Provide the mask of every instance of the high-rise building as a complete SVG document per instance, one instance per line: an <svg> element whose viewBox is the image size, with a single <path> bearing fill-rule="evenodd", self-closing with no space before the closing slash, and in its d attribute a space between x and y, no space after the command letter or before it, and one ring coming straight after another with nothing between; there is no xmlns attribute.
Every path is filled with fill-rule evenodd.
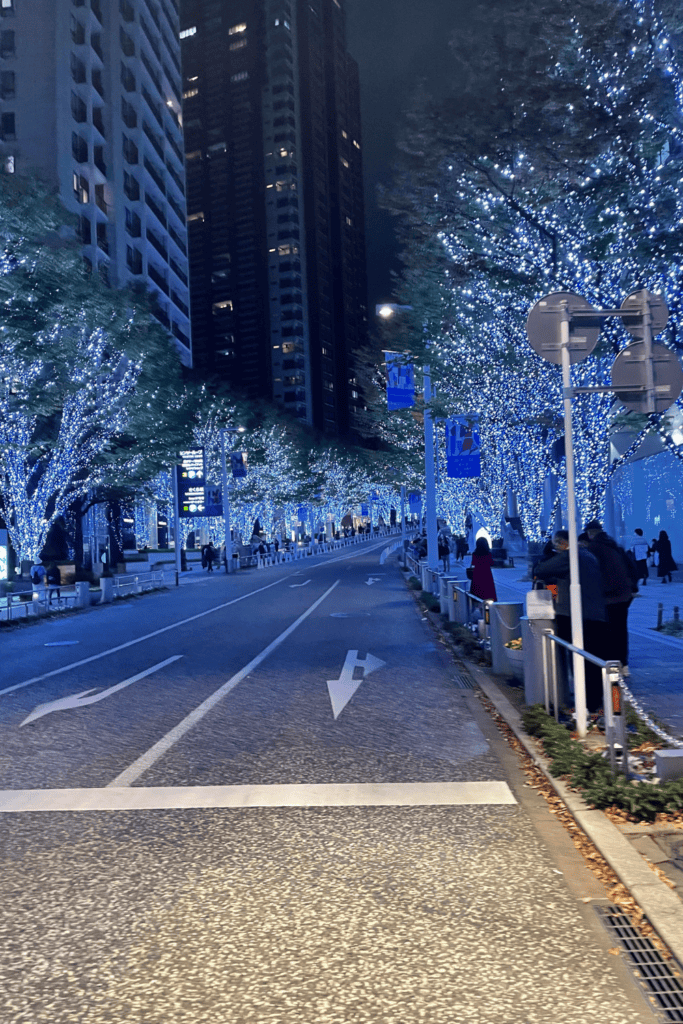
<svg viewBox="0 0 683 1024"><path fill-rule="evenodd" d="M178 0L0 0L0 154L6 172L35 173L58 185L64 205L78 217L86 261L115 287L140 281L156 294L157 316L174 335L183 363L191 364L183 141L181 113L181 79Z"/></svg>
<svg viewBox="0 0 683 1024"><path fill-rule="evenodd" d="M352 351L364 343L367 330L366 281L358 68L346 51L344 0L181 0L181 32L191 300L195 365L209 376L232 383L248 396L268 398L327 434L347 436L353 432L356 412L364 407L353 369Z"/></svg>

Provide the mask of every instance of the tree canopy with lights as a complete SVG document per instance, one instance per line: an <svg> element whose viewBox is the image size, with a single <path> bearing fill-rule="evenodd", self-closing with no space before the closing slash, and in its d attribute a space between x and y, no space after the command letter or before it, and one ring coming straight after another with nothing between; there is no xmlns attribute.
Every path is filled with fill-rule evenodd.
<svg viewBox="0 0 683 1024"><path fill-rule="evenodd" d="M38 557L52 523L80 496L113 488L139 489L164 466L176 461L184 429L183 390L178 357L164 329L152 318L146 297L108 288L93 274L88 275L67 216L58 201L40 182L17 177L4 178L0 206L0 488L2 511L12 542L24 560Z"/></svg>
<svg viewBox="0 0 683 1024"><path fill-rule="evenodd" d="M482 480L459 487L462 501L497 528L508 487L516 491L526 532L537 534L546 474L555 473L562 491L563 463L559 447L560 369L537 358L528 345L524 327L529 310L545 293L575 291L597 306L615 309L636 287L664 294L672 314L663 341L681 347L683 263L683 112L680 61L683 21L678 6L668 0L578 0L570 6L527 1L512 8L502 0L490 4L476 6L452 42L457 95L437 105L419 95L408 114L396 182L383 201L395 215L404 250L404 269L399 286L399 301L411 306L411 337L430 339L428 351L412 348L419 361L428 361L439 384L439 401L447 413L478 415L483 449ZM600 514L610 472L608 438L613 396L590 394L574 401L579 514L584 519ZM575 385L605 385L615 354L630 339L616 321L607 322L597 354L572 368ZM666 436L666 419L656 419L636 427L660 429Z"/></svg>

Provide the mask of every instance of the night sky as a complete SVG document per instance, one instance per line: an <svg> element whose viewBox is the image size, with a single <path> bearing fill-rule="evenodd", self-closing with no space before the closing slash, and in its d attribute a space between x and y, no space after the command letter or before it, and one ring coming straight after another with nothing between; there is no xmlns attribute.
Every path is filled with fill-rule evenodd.
<svg viewBox="0 0 683 1024"><path fill-rule="evenodd" d="M392 298L391 270L398 270L392 218L377 206L376 185L391 181L391 166L395 158L395 139L401 124L402 115L419 81L424 79L430 92L438 96L448 91L451 66L448 43L466 9L465 0L346 0L348 50L359 64L361 84L369 292L369 318L373 319L375 303Z"/></svg>

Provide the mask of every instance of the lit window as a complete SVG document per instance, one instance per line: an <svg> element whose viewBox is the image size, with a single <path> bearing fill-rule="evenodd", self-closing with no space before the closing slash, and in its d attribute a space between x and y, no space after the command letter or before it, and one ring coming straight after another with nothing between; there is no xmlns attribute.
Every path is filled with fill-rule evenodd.
<svg viewBox="0 0 683 1024"><path fill-rule="evenodd" d="M193 26L184 30L179 33L179 37L181 40L188 37L195 35L197 32L197 26Z"/></svg>
<svg viewBox="0 0 683 1024"><path fill-rule="evenodd" d="M278 247L278 255L280 256L293 255L298 253L299 249L296 245L285 244Z"/></svg>
<svg viewBox="0 0 683 1024"><path fill-rule="evenodd" d="M15 159L14 155L8 155L5 160L5 172L11 174L15 172Z"/></svg>
<svg viewBox="0 0 683 1024"><path fill-rule="evenodd" d="M344 139L348 139L348 135L346 131L342 129L342 133L341 131L342 136Z"/></svg>
<svg viewBox="0 0 683 1024"><path fill-rule="evenodd" d="M188 99L198 95L199 93L199 89L195 87L185 91L182 95L182 99Z"/></svg>
<svg viewBox="0 0 683 1024"><path fill-rule="evenodd" d="M76 199L80 203L88 203L89 199L89 185L87 179L75 172L73 174L73 188Z"/></svg>
<svg viewBox="0 0 683 1024"><path fill-rule="evenodd" d="M248 71L243 71L238 73L231 76L231 82L237 82L242 81L248 79Z"/></svg>
<svg viewBox="0 0 683 1024"><path fill-rule="evenodd" d="M247 39L239 39L231 43L229 47L230 51L235 51L241 49L247 45Z"/></svg>
<svg viewBox="0 0 683 1024"><path fill-rule="evenodd" d="M4 10L14 10L14 0L1 0L0 7Z"/></svg>
<svg viewBox="0 0 683 1024"><path fill-rule="evenodd" d="M232 311L233 307L232 300L227 300L219 302L213 304L213 311L216 312L222 310L228 310Z"/></svg>
<svg viewBox="0 0 683 1024"><path fill-rule="evenodd" d="M242 23L237 25L230 27L229 31L229 35L234 35L245 32L247 29L247 23Z"/></svg>
<svg viewBox="0 0 683 1024"><path fill-rule="evenodd" d="M346 168L348 169L350 165L349 164L348 160L342 157L341 160L342 165Z"/></svg>
<svg viewBox="0 0 683 1024"><path fill-rule="evenodd" d="M187 216L187 222L201 221L202 223L204 220L204 216L203 212L199 212Z"/></svg>
<svg viewBox="0 0 683 1024"><path fill-rule="evenodd" d="M198 151L193 151L185 154L185 160L193 160L201 157L201 150L196 150Z"/></svg>
<svg viewBox="0 0 683 1024"><path fill-rule="evenodd" d="M355 140L353 140L353 146L359 150L361 149L360 144Z"/></svg>
<svg viewBox="0 0 683 1024"><path fill-rule="evenodd" d="M352 226L353 222L351 218L347 216L345 219L346 219L346 223L348 226Z"/></svg>

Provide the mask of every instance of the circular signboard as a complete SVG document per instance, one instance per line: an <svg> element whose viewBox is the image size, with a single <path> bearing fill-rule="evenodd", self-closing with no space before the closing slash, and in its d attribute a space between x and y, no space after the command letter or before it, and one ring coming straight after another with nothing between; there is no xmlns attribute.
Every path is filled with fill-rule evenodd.
<svg viewBox="0 0 683 1024"><path fill-rule="evenodd" d="M597 316L592 322L585 314L594 312L594 308L582 296L572 293L561 292L549 294L535 304L528 316L526 328L529 341L533 349L546 360L559 365L562 361L561 324L563 311L565 307L570 316L569 341L570 362L575 363L581 361L592 353L597 343L600 331L601 322ZM583 314L572 321L572 314Z"/></svg>
<svg viewBox="0 0 683 1024"><path fill-rule="evenodd" d="M669 311L663 296L643 290L632 292L622 303L621 310L627 313L634 313L634 317L624 316L623 322L626 329L637 336L642 336L642 322L640 318L643 310L643 297L647 297L651 318L651 332L653 337L661 333L668 321Z"/></svg>
<svg viewBox="0 0 683 1024"><path fill-rule="evenodd" d="M654 386L654 404L652 410L648 410L648 398L646 390L646 371L645 346L643 341L633 341L618 354L612 368L612 386L618 400L629 410L644 413L651 411L661 413L667 410L676 400L683 389L683 369L676 353L660 343L652 343L652 355Z"/></svg>

